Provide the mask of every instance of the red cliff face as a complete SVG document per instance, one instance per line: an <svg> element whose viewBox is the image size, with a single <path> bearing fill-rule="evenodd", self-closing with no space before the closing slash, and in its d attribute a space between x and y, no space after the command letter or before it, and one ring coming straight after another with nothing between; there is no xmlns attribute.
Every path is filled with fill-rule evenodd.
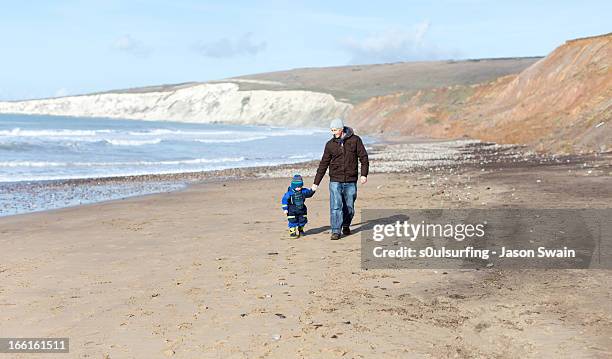
<svg viewBox="0 0 612 359"><path fill-rule="evenodd" d="M569 41L519 74L502 77L490 83L470 86L457 86L424 91L411 95L402 93L372 98L357 105L350 114L350 122L362 132L409 135L439 138L471 137L501 143L519 143L526 144L540 151L565 152L606 151L612 150L612 74L610 67L612 60L612 34Z"/></svg>

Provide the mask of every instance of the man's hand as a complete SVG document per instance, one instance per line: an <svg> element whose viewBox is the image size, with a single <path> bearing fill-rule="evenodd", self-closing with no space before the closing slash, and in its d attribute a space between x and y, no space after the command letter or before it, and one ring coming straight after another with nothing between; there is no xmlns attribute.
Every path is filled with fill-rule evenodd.
<svg viewBox="0 0 612 359"><path fill-rule="evenodd" d="M316 191L318 187L319 186L313 183L311 187L312 192L313 191Z"/></svg>
<svg viewBox="0 0 612 359"><path fill-rule="evenodd" d="M361 184L365 184L367 181L367 177L363 176L361 176L360 179Z"/></svg>

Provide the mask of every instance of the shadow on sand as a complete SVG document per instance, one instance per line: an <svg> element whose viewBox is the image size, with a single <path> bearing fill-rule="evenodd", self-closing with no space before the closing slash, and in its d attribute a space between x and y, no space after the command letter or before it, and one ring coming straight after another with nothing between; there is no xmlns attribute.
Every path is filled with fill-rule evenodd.
<svg viewBox="0 0 612 359"><path fill-rule="evenodd" d="M363 231L367 231L373 229L374 225L379 224L385 224L392 223L398 221L402 222L408 220L408 216L404 215L395 215L391 216L385 217L380 218L372 219L358 223L352 224L351 234L356 234ZM328 225L326 226L322 226L317 228L313 228L306 230L305 234L310 235L319 234L325 232L330 231L331 227Z"/></svg>

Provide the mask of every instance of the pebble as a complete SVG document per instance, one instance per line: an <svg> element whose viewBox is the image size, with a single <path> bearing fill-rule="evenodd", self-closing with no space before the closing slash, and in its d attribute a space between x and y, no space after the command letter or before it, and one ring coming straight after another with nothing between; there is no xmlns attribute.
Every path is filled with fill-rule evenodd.
<svg viewBox="0 0 612 359"><path fill-rule="evenodd" d="M124 198L147 194L166 192L177 190L186 187L186 182L171 180L153 180L145 178L138 180L117 177L119 178L110 178L103 181L93 181L89 179L21 182L0 184L0 191L5 197L6 203L10 203L10 206L0 209L0 216L32 212L40 210L46 210Z"/></svg>

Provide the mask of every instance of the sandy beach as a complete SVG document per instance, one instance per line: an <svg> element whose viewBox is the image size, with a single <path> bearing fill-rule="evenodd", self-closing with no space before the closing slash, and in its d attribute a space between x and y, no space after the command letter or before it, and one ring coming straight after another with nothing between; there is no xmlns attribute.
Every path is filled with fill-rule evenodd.
<svg viewBox="0 0 612 359"><path fill-rule="evenodd" d="M612 2L498 1L311 2L83 1L38 2L5 2L0 15L2 42L0 101L0 359L252 359L399 359L612 359L612 34L606 13L612 13Z"/></svg>
<svg viewBox="0 0 612 359"><path fill-rule="evenodd" d="M362 270L360 266L360 214L355 215L353 235L330 242L327 176L316 195L309 202L309 222L305 238L289 239L279 201L288 184L288 178L264 178L303 170L306 184L312 183L313 162L299 167L287 166L233 179L191 185L185 190L43 212L0 218L0 337L70 337L70 354L54 354L53 358L255 358L399 358L475 358L558 357L604 358L612 356L612 278L606 270ZM612 154L569 158L557 161L540 160L495 162L501 151L485 161L478 158L469 165L455 166L452 161L427 168L404 168L397 173L372 173L367 184L359 186L356 208L608 208L612 202ZM21 354L14 358L31 358L33 354Z"/></svg>

